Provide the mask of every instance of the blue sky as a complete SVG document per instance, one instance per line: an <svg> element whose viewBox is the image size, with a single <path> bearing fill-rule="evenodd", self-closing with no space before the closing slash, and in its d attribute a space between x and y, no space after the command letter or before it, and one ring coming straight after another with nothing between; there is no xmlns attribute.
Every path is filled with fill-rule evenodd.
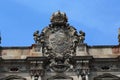
<svg viewBox="0 0 120 80"><path fill-rule="evenodd" d="M117 37L118 33L118 29L120 26L120 0L0 0L0 29L2 37L2 42L1 46L29 46L34 43L33 36L32 36L34 31L38 30L42 31L41 30L49 24L50 24L50 18L53 12L55 12L59 10L62 12L66 12L67 15L69 20L70 25L74 26L78 31L82 29L85 33L86 31L86 38L85 43L87 43L89 45L114 45L118 44L118 40Z"/></svg>

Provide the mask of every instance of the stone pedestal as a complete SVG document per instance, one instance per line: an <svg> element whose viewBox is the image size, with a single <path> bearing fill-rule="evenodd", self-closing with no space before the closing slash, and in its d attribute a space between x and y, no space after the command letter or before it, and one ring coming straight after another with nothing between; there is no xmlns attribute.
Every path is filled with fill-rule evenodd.
<svg viewBox="0 0 120 80"><path fill-rule="evenodd" d="M84 56L88 55L87 46L87 44L82 43L84 44L79 44L76 49L76 56Z"/></svg>

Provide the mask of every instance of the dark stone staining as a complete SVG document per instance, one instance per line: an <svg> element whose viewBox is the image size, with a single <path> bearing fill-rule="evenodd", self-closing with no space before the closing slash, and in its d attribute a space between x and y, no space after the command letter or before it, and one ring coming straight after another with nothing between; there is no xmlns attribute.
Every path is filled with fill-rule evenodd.
<svg viewBox="0 0 120 80"><path fill-rule="evenodd" d="M10 67L10 71L13 72L18 72L20 70L16 67L12 67L11 69Z"/></svg>

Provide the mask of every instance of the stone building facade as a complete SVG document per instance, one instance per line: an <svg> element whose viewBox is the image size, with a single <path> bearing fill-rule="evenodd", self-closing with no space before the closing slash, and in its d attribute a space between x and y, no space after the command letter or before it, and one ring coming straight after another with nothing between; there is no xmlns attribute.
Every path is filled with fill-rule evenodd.
<svg viewBox="0 0 120 80"><path fill-rule="evenodd" d="M67 17L65 13L59 11L54 13L53 14L51 18L51 24L50 24L39 33L39 31L34 32L33 36L34 36L35 43L30 46L20 47L0 47L0 80L120 80L120 45L108 45L98 46L100 45L95 46L91 46L84 43L85 38L85 34L83 31L79 31L79 34L74 27L69 25Z"/></svg>

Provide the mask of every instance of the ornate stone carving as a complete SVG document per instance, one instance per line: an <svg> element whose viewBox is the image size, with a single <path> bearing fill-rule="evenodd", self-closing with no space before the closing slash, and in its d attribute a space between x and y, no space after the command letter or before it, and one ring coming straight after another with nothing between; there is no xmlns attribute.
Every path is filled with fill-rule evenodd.
<svg viewBox="0 0 120 80"><path fill-rule="evenodd" d="M54 24L66 24L68 20L66 14L62 12L59 11L54 13L53 14L51 18L51 23Z"/></svg>
<svg viewBox="0 0 120 80"><path fill-rule="evenodd" d="M113 75L109 73L105 73L103 74L98 76L93 79L95 80L120 80L120 77Z"/></svg>
<svg viewBox="0 0 120 80"><path fill-rule="evenodd" d="M84 43L85 37L85 31L84 33L81 29L79 32L79 41L80 43Z"/></svg>
<svg viewBox="0 0 120 80"><path fill-rule="evenodd" d="M44 74L43 63L43 61L31 61L30 64L30 73L31 79L36 80L43 80L41 79Z"/></svg>
<svg viewBox="0 0 120 80"><path fill-rule="evenodd" d="M76 70L72 68L77 68L76 69L78 73L79 76L80 74L83 79L84 79L84 77L88 74L88 70L90 69L87 69L88 65L88 62L84 62L80 63L80 67L79 65L78 67L77 63L78 64L77 62L76 66L77 67L73 67L73 65L74 64L70 63L70 59L72 56L76 56L76 51L78 46L82 44L80 43L84 43L85 38L85 34L82 30L78 36L76 29L75 28L71 26L67 23L68 21L66 14L62 12L59 11L54 13L53 14L51 18L51 24L45 28L43 29L41 34L39 34L39 31L36 31L33 36L34 36L35 44L36 42L37 46L41 44L43 56L44 56L48 57L49 61L49 62L45 68L46 68L46 71L54 72L61 74L62 74L71 70L72 71ZM87 63L87 66L85 66L81 65L82 64L82 63L86 65ZM85 67L85 69L81 68L81 66L84 67ZM85 50L83 49L82 49L83 51Z"/></svg>
<svg viewBox="0 0 120 80"><path fill-rule="evenodd" d="M79 78L80 76L82 79L83 80L87 80L87 78L89 74L89 61L77 61L77 63L75 69Z"/></svg>
<svg viewBox="0 0 120 80"><path fill-rule="evenodd" d="M0 37L0 43L1 45L1 41L2 39L0 35Z"/></svg>
<svg viewBox="0 0 120 80"><path fill-rule="evenodd" d="M120 46L120 29L119 27L118 36L118 40Z"/></svg>
<svg viewBox="0 0 120 80"><path fill-rule="evenodd" d="M42 39L44 40L44 43L43 52L45 56L60 57L66 56L69 55L75 55L76 42L78 42L78 39L76 29L71 26L70 27L68 23L67 25L67 19L66 14L59 11L55 13L52 16L51 20L51 24L49 26L42 30L42 32L44 35Z"/></svg>
<svg viewBox="0 0 120 80"><path fill-rule="evenodd" d="M35 43L39 43L40 39L39 31L38 30L34 32L34 35L33 33Z"/></svg>
<svg viewBox="0 0 120 80"><path fill-rule="evenodd" d="M79 35L78 35L76 30L75 28L71 26L67 23L68 21L66 14L62 12L59 11L54 13L53 14L51 18L51 24L45 28L43 29L41 34L39 34L39 31L37 31L33 34L35 42L37 45L36 49L40 50L38 49L41 45L42 47L42 49L41 49L44 56L48 56L52 58L58 57L75 56L76 54L76 49L79 43L81 44L82 43L83 45L85 38L85 33L82 31L79 32Z"/></svg>
<svg viewBox="0 0 120 80"><path fill-rule="evenodd" d="M49 79L46 80L73 80L73 78L65 75L66 74L58 74L54 76L49 78Z"/></svg>
<svg viewBox="0 0 120 80"><path fill-rule="evenodd" d="M6 77L1 79L0 80L27 80L27 79L20 76L14 75L10 75Z"/></svg>

